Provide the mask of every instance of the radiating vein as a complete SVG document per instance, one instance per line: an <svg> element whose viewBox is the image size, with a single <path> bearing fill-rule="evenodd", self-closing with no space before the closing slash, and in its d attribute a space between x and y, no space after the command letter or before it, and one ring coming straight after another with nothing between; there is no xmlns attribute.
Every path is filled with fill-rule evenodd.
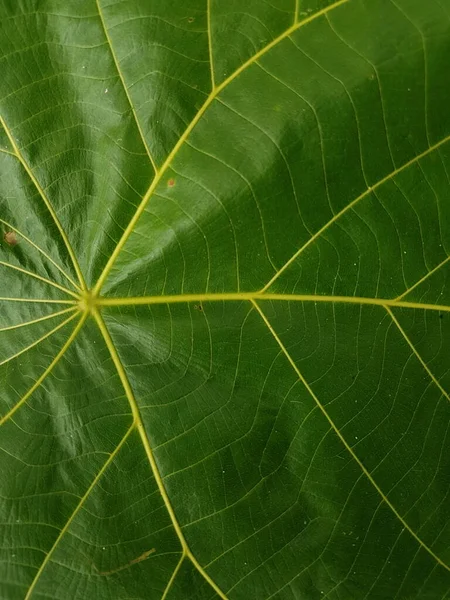
<svg viewBox="0 0 450 600"><path fill-rule="evenodd" d="M448 393L442 386L431 371L421 356L408 336L393 313L389 306L385 306L386 310L402 335L405 340L408 344L412 351L423 367L426 371L430 378L444 396L450 401L450 397Z"/></svg>
<svg viewBox="0 0 450 600"><path fill-rule="evenodd" d="M423 152L393 171L373 185L368 188L336 214L326 223L304 244L292 255L262 289L261 292L266 291L297 258L331 226L350 210L354 208L359 202L371 194L375 190L412 165L445 144L450 140L450 134Z"/></svg>
<svg viewBox="0 0 450 600"><path fill-rule="evenodd" d="M13 325L1 328L0 327L0 332L3 332L17 329L31 325L48 320L67 313L76 310L76 306L69 308L46 315L29 321L23 322Z"/></svg>
<svg viewBox="0 0 450 600"><path fill-rule="evenodd" d="M139 121L127 87L116 55L114 49L111 38L108 32L100 4L100 0L96 0L97 8L103 31L105 36L119 77L129 105L142 141L151 164L156 175L158 169L146 141Z"/></svg>
<svg viewBox="0 0 450 600"><path fill-rule="evenodd" d="M10 419L17 410L22 406L53 370L61 358L62 358L82 327L88 315L84 314L80 319L78 323L67 340L53 360L47 368L37 380L35 383L15 405L13 408L0 419L0 426Z"/></svg>
<svg viewBox="0 0 450 600"><path fill-rule="evenodd" d="M24 348L0 362L0 366L4 365L12 360L25 353L45 340L55 333L76 317L78 313L75 313L67 319L58 324L55 328L47 332L42 336ZM73 309L69 309L70 311L75 310Z"/></svg>
<svg viewBox="0 0 450 600"><path fill-rule="evenodd" d="M56 304L75 305L79 303L75 300L67 300L51 299L29 298L5 297L0 297L0 301L3 302L11 301L12 302L36 303L51 304Z"/></svg>
<svg viewBox="0 0 450 600"><path fill-rule="evenodd" d="M3 223L5 226L14 231L23 239L35 248L39 252L50 262L54 265L54 266L74 287L77 291L81 291L81 289L67 273L40 247L18 229L6 221L0 218L0 223Z"/></svg>
<svg viewBox="0 0 450 600"><path fill-rule="evenodd" d="M120 442L111 454L95 477L73 512L60 532L37 572L28 590L24 600L29 600L45 568L51 559L52 556L62 538L68 530L75 517L83 506L92 491L97 484L104 473L115 458L120 450L126 442L134 428L132 425L128 430Z"/></svg>
<svg viewBox="0 0 450 600"><path fill-rule="evenodd" d="M166 490L143 423L138 405L119 355L110 334L102 317L97 309L93 309L93 314L115 366L131 408L134 424L138 431L160 493L170 517L173 527L179 539L182 549L182 554L189 558L200 573L216 592L222 600L229 600L198 562L190 550L176 516Z"/></svg>
<svg viewBox="0 0 450 600"><path fill-rule="evenodd" d="M156 188L164 176L178 152L185 142L205 112L212 103L218 94L224 89L242 73L262 56L301 27L302 27L351 0L338 0L338 1L293 25L244 63L226 79L219 85L215 87L198 111L167 157L142 199L135 213L130 221L101 273L93 291L94 295L98 294L103 286L116 260L122 249L135 227L137 222L145 209Z"/></svg>
<svg viewBox="0 0 450 600"><path fill-rule="evenodd" d="M39 280L60 290L77 299L79 296L75 293L63 286L44 277L27 270L23 268L0 260L0 265L20 272L34 278Z"/></svg>
<svg viewBox="0 0 450 600"><path fill-rule="evenodd" d="M3 117L0 116L0 121L19 161L28 175L42 199L54 222L57 227L71 259L81 287L82 289L86 289L86 285L81 270L74 252L66 233L62 226L54 209L40 184L22 155Z"/></svg>
<svg viewBox="0 0 450 600"><path fill-rule="evenodd" d="M447 570L450 571L450 567L435 554L414 531L399 513L382 490L348 443L308 383L292 358L263 311L256 301L251 301L288 361L328 422L348 452L375 489L403 526L415 539L425 551L434 558L434 560Z"/></svg>

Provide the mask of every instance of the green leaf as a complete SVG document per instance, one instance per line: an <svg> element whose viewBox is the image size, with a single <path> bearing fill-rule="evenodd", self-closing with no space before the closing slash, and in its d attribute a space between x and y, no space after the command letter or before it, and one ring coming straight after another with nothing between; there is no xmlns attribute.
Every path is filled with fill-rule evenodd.
<svg viewBox="0 0 450 600"><path fill-rule="evenodd" d="M194 600L435 600L450 599L449 487L450 315L450 0L228 0L4 0L0 4L0 377L1 385L0 598L7 600L131 599Z"/></svg>

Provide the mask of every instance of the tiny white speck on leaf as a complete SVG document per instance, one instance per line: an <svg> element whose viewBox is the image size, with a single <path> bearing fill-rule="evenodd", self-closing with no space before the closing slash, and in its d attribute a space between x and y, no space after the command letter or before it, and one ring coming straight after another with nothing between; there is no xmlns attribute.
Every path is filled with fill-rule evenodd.
<svg viewBox="0 0 450 600"><path fill-rule="evenodd" d="M107 87L104 91L105 94L108 93L108 92L109 91Z"/></svg>

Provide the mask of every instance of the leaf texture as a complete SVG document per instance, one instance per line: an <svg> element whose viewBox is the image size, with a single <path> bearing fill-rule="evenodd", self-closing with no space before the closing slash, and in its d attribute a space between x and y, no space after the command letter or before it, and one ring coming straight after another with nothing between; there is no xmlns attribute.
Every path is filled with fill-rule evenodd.
<svg viewBox="0 0 450 600"><path fill-rule="evenodd" d="M7 600L159 599L164 600L444 600L450 598L449 504L450 346L450 112L450 2L446 0L247 0L167 0L4 0L0 6L0 375L1 387L0 598Z"/></svg>

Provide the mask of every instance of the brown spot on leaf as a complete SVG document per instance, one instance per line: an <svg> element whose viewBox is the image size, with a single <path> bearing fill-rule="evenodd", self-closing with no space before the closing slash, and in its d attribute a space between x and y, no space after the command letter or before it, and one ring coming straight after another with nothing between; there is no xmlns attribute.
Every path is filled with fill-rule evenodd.
<svg viewBox="0 0 450 600"><path fill-rule="evenodd" d="M172 178L170 178L167 183L167 184L169 187L173 187L175 184L175 180Z"/></svg>
<svg viewBox="0 0 450 600"><path fill-rule="evenodd" d="M194 307L194 309L200 311L200 312L203 311L203 308L201 304L195 304Z"/></svg>
<svg viewBox="0 0 450 600"><path fill-rule="evenodd" d="M4 240L8 245L13 246L17 245L18 241L16 234L14 231L6 231L4 235Z"/></svg>
<svg viewBox="0 0 450 600"><path fill-rule="evenodd" d="M194 22L195 18L193 17L189 17L188 19L188 23L190 23Z"/></svg>

